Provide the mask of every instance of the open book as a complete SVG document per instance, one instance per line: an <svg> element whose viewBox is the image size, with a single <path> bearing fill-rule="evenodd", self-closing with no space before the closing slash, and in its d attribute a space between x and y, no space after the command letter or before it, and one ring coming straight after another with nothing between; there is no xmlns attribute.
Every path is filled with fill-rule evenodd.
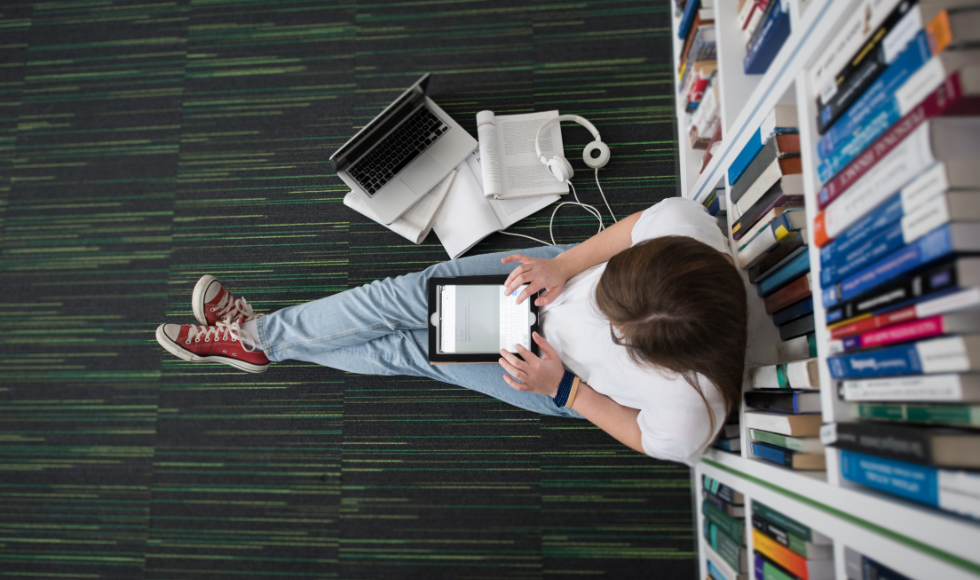
<svg viewBox="0 0 980 580"><path fill-rule="evenodd" d="M465 253L481 240L493 233L504 229L560 199L559 195L549 195L506 200L498 200L486 197L477 177L481 171L482 159L475 151L467 160L456 168L457 174L442 205L436 216L433 228L450 257L454 259Z"/></svg>
<svg viewBox="0 0 980 580"><path fill-rule="evenodd" d="M485 195L497 199L510 199L544 195L567 194L569 190L568 185L557 180L539 159L535 151L535 137L540 127L548 120L558 116L558 111L550 111L517 115L497 116L491 111L482 111L477 114L478 143L482 166L482 182ZM563 146L559 124L555 124L541 136L541 152L548 158L563 154Z"/></svg>
<svg viewBox="0 0 980 580"><path fill-rule="evenodd" d="M454 170L445 178L423 196L401 216L390 224L385 226L414 243L419 244L427 237L432 228L437 212L440 208L458 171ZM375 221L381 223L379 216L354 192L348 192L343 199L343 203L350 208Z"/></svg>

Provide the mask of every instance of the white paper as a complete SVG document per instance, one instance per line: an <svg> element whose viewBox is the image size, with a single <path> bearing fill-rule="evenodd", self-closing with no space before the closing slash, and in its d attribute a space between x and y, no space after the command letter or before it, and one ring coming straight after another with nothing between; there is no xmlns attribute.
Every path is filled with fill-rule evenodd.
<svg viewBox="0 0 980 580"><path fill-rule="evenodd" d="M481 188L468 164L464 162L457 167L457 174L442 206L436 215L433 228L451 259L458 257L484 238L502 228L488 202L483 196Z"/></svg>
<svg viewBox="0 0 980 580"><path fill-rule="evenodd" d="M445 199L457 174L455 169L420 199L401 216L386 227L416 244L420 244L432 229L437 213ZM378 223L382 223L378 215L356 194L352 192L348 192L343 201L345 205Z"/></svg>
<svg viewBox="0 0 980 580"><path fill-rule="evenodd" d="M539 129L545 122L558 116L558 110L535 113L501 116L489 111L482 111L476 115L481 158L484 163L481 172L485 196L497 199L510 199L522 197L569 193L568 185L557 180L537 156L535 148L535 138ZM563 148L560 125L555 124L541 136L541 152L547 158L563 154Z"/></svg>

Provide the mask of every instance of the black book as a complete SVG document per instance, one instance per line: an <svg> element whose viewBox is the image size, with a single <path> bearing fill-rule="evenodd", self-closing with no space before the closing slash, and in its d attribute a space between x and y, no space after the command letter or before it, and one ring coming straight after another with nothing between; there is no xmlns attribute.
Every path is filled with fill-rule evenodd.
<svg viewBox="0 0 980 580"><path fill-rule="evenodd" d="M813 313L813 303L812 296L797 302L772 314L773 322L776 326L781 326L807 315Z"/></svg>
<svg viewBox="0 0 980 580"><path fill-rule="evenodd" d="M794 414L809 413L819 413L821 410L820 391L804 390L799 391L778 389L779 390L759 390L749 391L744 394L744 401L746 406L755 409Z"/></svg>
<svg viewBox="0 0 980 580"><path fill-rule="evenodd" d="M741 238L747 230L772 209L776 207L804 207L803 191L795 191L787 192L783 191L783 180L780 179L754 204L732 224L732 236L737 240Z"/></svg>
<svg viewBox="0 0 980 580"><path fill-rule="evenodd" d="M837 323L865 313L880 313L894 308L906 301L927 297L931 294L950 292L957 287L967 287L980 286L980 260L968 258L960 258L940 265L924 272L903 277L878 289L872 294L858 297L826 311L826 324Z"/></svg>
<svg viewBox="0 0 980 580"><path fill-rule="evenodd" d="M777 271L784 265L802 253L807 251L808 247L803 236L796 235L789 238L783 242L767 255L756 265L748 269L748 276L750 283L758 283Z"/></svg>
<svg viewBox="0 0 980 580"><path fill-rule="evenodd" d="M815 327L814 322L814 316L811 314L779 327L780 340L785 341L813 332Z"/></svg>
<svg viewBox="0 0 980 580"><path fill-rule="evenodd" d="M880 75L889 66L885 60L884 41L888 33L892 31L915 3L915 0L900 2L885 19L879 27L868 39L862 47L834 78L837 89L825 102L821 95L817 99L817 127L820 134L824 134L833 124ZM817 87L818 91L824 87Z"/></svg>
<svg viewBox="0 0 980 580"><path fill-rule="evenodd" d="M827 428L822 436L824 443L842 449L909 462L944 468L956 468L975 469L980 468L980 432L968 430L913 426L889 423L867 422L834 423L833 429Z"/></svg>
<svg viewBox="0 0 980 580"><path fill-rule="evenodd" d="M776 159L800 157L800 152L784 153L779 150L777 136L773 134L745 170L743 174L731 188L730 197L730 204L735 204L773 162Z"/></svg>

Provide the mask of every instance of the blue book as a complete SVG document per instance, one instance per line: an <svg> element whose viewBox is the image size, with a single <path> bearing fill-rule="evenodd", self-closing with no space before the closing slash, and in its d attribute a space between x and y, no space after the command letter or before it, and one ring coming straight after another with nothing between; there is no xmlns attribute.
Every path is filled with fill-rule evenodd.
<svg viewBox="0 0 980 580"><path fill-rule="evenodd" d="M706 560L707 565L709 574L713 580L729 580L721 572L710 560Z"/></svg>
<svg viewBox="0 0 980 580"><path fill-rule="evenodd" d="M795 106L777 105L767 116L749 139L745 146L731 163L727 174L729 185L734 185L773 135L780 134L798 134L798 121Z"/></svg>
<svg viewBox="0 0 980 580"><path fill-rule="evenodd" d="M780 4L773 8L764 22L760 24L760 28L747 47L747 53L743 60L743 69L746 74L764 74L791 33L788 5L781 0L771 0Z"/></svg>
<svg viewBox="0 0 980 580"><path fill-rule="evenodd" d="M937 260L959 252L980 252L980 242L974 234L977 226L973 223L965 222L944 225L835 284L822 290L822 301L825 308L830 308L843 301L858 297L880 285Z"/></svg>
<svg viewBox="0 0 980 580"><path fill-rule="evenodd" d="M762 149L766 140L761 136L761 128L755 131L744 148L739 153L730 165L728 172L728 177L729 185L734 185L738 180L751 162L758 154Z"/></svg>
<svg viewBox="0 0 980 580"><path fill-rule="evenodd" d="M810 271L810 267L809 254L805 252L799 255L770 276L759 282L757 286L757 292L759 296L765 297L775 292L790 282Z"/></svg>
<svg viewBox="0 0 980 580"><path fill-rule="evenodd" d="M695 15L699 9L701 4L700 0L688 0L680 22L678 28L678 38L683 41L686 40L687 36L694 19Z"/></svg>
<svg viewBox="0 0 980 580"><path fill-rule="evenodd" d="M841 465L841 474L845 479L923 504L977 519L980 515L976 510L976 502L974 498L980 495L980 474L970 472L942 469L869 455L840 449Z"/></svg>
<svg viewBox="0 0 980 580"><path fill-rule="evenodd" d="M825 266L845 255L892 224L898 222L903 216L905 212L901 193L899 192L887 200L883 204L847 229L842 235L822 248L820 252L821 265Z"/></svg>
<svg viewBox="0 0 980 580"><path fill-rule="evenodd" d="M781 326L799 318L813 313L813 301L811 296L774 313L772 317L774 325Z"/></svg>
<svg viewBox="0 0 980 580"><path fill-rule="evenodd" d="M905 232L901 222L893 224L877 235L851 251L838 257L838 259L821 267L821 287L827 287L879 259L899 249L908 243L905 237Z"/></svg>
<svg viewBox="0 0 980 580"><path fill-rule="evenodd" d="M978 355L980 335L953 335L947 337L923 340L917 342L830 357L826 360L833 379L855 379L902 375L916 375L949 372L972 372L980 369L980 361Z"/></svg>
<svg viewBox="0 0 980 580"><path fill-rule="evenodd" d="M823 161L830 157L845 141L852 138L858 131L866 120L872 119L880 107L886 107L889 102L895 101L894 96L898 89L932 57L925 32L921 30L901 54L834 124L819 141L817 145L817 155ZM825 118L829 117L830 112L826 108L821 113ZM894 120L885 125L885 129L892 124Z"/></svg>

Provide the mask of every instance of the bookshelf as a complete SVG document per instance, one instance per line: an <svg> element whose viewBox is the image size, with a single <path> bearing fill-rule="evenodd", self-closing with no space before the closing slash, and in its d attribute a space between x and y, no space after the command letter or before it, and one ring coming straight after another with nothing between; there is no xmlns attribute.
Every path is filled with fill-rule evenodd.
<svg viewBox="0 0 980 580"><path fill-rule="evenodd" d="M746 513L755 499L834 539L836 579L847 580L843 548L849 547L916 580L980 578L980 523L855 485L841 478L838 450L827 447L827 472L797 472L753 457L748 434L743 422L740 455L711 449L692 470L692 487L695 491L700 569L699 579L707 577L705 553L710 550L701 532L703 523L701 489L702 476L708 476L746 495ZM846 18L860 5L859 0L775 0L788 8L792 32L764 75L746 75L741 71L746 44L737 25L737 1L714 0L714 10L723 137L709 164L700 172L704 152L692 149L687 138L686 116L679 98L676 108L678 127L681 195L702 202L714 189L724 187L726 196L730 193L726 176L728 167L775 104L796 106L798 114L807 215L811 218L818 213L816 197L820 184L816 176L814 146L817 141L816 113L808 71ZM755 291L749 290L749 365L775 364L778 333ZM821 300L813 300L819 361L823 423L851 421L848 409L836 396L826 362L829 339ZM820 262L817 246L809 244L811 272L819 280ZM673 28L675 68L683 43L676 37L680 19L675 9ZM749 578L753 578L751 524L746 516ZM729 232L733 217L728 211ZM729 237L735 255L735 242Z"/></svg>

